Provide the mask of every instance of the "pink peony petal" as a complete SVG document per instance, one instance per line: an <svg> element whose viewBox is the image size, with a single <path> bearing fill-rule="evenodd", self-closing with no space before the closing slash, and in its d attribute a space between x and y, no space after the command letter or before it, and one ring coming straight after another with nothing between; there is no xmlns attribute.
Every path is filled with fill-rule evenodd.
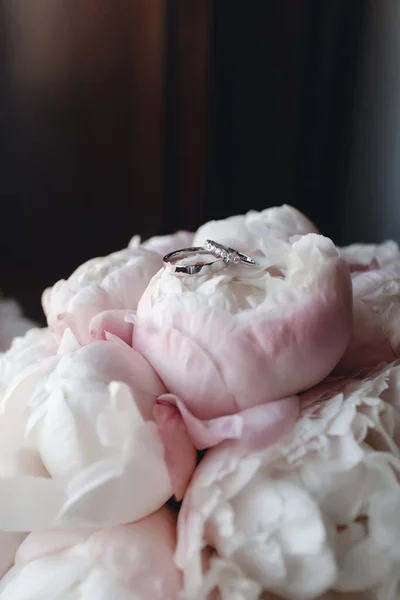
<svg viewBox="0 0 400 600"><path fill-rule="evenodd" d="M158 399L172 404L178 407L194 444L198 450L209 448L229 439L240 440L241 444L248 449L255 450L262 449L275 443L278 439L292 428L299 414L299 398L296 396L246 409L236 414L218 417L213 419L203 420L195 417L187 408L180 398L172 395L164 395Z"/></svg>
<svg viewBox="0 0 400 600"><path fill-rule="evenodd" d="M90 334L93 340L106 340L106 333L110 333L119 338L127 344L131 346L133 331L133 324L125 320L126 315L131 315L132 311L130 310L107 310L98 314L90 321L89 328Z"/></svg>
<svg viewBox="0 0 400 600"><path fill-rule="evenodd" d="M177 408L168 402L163 401L161 397L155 407L153 412L159 435L164 446L164 457L166 462L175 496L178 501L182 499L187 486L196 466L197 454L190 438L184 421Z"/></svg>
<svg viewBox="0 0 400 600"><path fill-rule="evenodd" d="M299 396L293 396L274 402L272 402L247 409L240 414L243 420L243 430L241 438L241 444L250 450L260 450L265 448L274 444L284 436L290 433L299 415Z"/></svg>

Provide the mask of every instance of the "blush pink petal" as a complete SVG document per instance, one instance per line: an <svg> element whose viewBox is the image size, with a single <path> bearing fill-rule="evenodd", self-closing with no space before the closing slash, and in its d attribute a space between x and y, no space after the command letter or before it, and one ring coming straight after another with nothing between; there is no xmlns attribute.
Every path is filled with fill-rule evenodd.
<svg viewBox="0 0 400 600"><path fill-rule="evenodd" d="M299 414L299 398L296 396L256 406L231 415L227 415L207 420L202 420L193 416L180 399L171 395L160 396L159 401L169 402L178 407L194 444L199 451L217 445L225 440L240 440L241 445L247 449L252 450L262 449L273 444L286 433L290 432Z"/></svg>
<svg viewBox="0 0 400 600"><path fill-rule="evenodd" d="M227 415L207 420L202 420L194 416L186 407L179 397L169 394L159 397L159 401L170 403L178 408L191 437L193 443L198 450L202 450L216 445L226 439L239 439L243 431L243 421L240 414Z"/></svg>
<svg viewBox="0 0 400 600"><path fill-rule="evenodd" d="M164 457L168 470L174 492L175 497L177 501L182 500L185 491L196 466L197 458L197 454L190 437L184 420L176 407L165 401L159 401L154 408L153 413L159 435L164 447Z"/></svg>
<svg viewBox="0 0 400 600"><path fill-rule="evenodd" d="M299 396L293 396L247 409L238 414L242 417L243 427L242 434L240 440L241 444L246 448L253 451L260 450L273 445L286 435L290 433L299 415Z"/></svg>
<svg viewBox="0 0 400 600"><path fill-rule="evenodd" d="M107 339L106 334L110 333L117 337L130 346L132 340L133 330L133 324L125 319L126 317L131 315L131 310L107 310L96 315L90 322L89 328L90 334L93 340L103 340Z"/></svg>

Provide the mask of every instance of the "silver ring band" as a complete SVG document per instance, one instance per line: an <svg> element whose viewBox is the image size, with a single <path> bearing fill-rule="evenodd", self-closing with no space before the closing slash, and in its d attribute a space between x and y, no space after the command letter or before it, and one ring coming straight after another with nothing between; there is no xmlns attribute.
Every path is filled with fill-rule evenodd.
<svg viewBox="0 0 400 600"><path fill-rule="evenodd" d="M201 275L218 272L226 268L230 262L221 257L215 258L215 254L211 252L203 247L192 247L178 250L170 253L164 256L163 261L167 270L177 276L194 275ZM177 262L189 257L194 254L200 255L204 255L208 258L212 257L215 259L204 261L200 260L194 263L186 265L176 264Z"/></svg>
<svg viewBox="0 0 400 600"><path fill-rule="evenodd" d="M228 246L226 246L213 240L206 240L205 244L205 248L214 255L222 258L228 262L232 262L235 264L241 263L250 266L256 266L256 261L249 256L243 253Z"/></svg>

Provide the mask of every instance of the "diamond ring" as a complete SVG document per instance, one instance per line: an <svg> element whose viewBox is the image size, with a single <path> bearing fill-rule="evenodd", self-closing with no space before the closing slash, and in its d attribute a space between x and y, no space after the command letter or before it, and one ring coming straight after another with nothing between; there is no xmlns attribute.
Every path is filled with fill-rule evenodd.
<svg viewBox="0 0 400 600"><path fill-rule="evenodd" d="M205 248L214 255L222 258L229 263L239 264L240 263L251 266L256 266L256 261L249 256L239 251L212 240L206 240L205 244Z"/></svg>

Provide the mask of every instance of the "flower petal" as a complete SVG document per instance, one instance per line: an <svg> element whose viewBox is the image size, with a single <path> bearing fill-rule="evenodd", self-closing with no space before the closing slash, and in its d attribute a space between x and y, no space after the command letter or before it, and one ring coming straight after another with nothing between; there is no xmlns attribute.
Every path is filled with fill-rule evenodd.
<svg viewBox="0 0 400 600"><path fill-rule="evenodd" d="M107 310L98 314L90 321L89 328L90 334L93 340L106 340L106 333L110 333L119 338L127 344L131 346L133 330L133 325L125 320L126 316L131 314L131 310Z"/></svg>
<svg viewBox="0 0 400 600"><path fill-rule="evenodd" d="M164 456L169 473L176 500L181 501L185 491L196 466L197 454L190 438L185 424L177 408L169 403L163 401L161 396L153 412L159 435L164 447Z"/></svg>
<svg viewBox="0 0 400 600"><path fill-rule="evenodd" d="M297 396L243 410L233 415L228 415L206 420L202 420L194 416L187 408L180 398L172 395L165 395L160 397L158 401L169 402L177 406L182 416L192 440L198 450L209 448L229 439L239 440L244 447L254 450L264 448L273 444L284 434L290 432L299 413L299 401Z"/></svg>

